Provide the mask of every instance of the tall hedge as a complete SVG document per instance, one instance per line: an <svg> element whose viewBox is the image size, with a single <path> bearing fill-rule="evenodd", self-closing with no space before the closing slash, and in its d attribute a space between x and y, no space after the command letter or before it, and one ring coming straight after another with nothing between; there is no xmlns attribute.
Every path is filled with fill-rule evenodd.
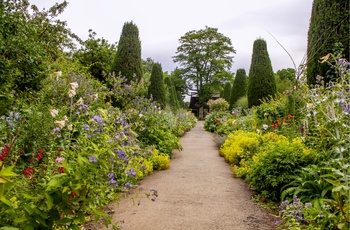
<svg viewBox="0 0 350 230"><path fill-rule="evenodd" d="M233 108L238 99L246 95L247 91L247 78L245 69L238 69L236 73L236 76L232 87L230 100L229 101L231 110Z"/></svg>
<svg viewBox="0 0 350 230"><path fill-rule="evenodd" d="M308 34L307 57L307 81L310 86L315 84L317 75L324 77L325 82L329 82L334 74L334 72L328 64L324 63L320 63L320 58L330 53L341 53L343 57L349 60L350 50L349 38L350 26L349 28L350 21L349 17L350 13L349 8L349 0L314 0L312 10Z"/></svg>
<svg viewBox="0 0 350 230"><path fill-rule="evenodd" d="M226 82L224 86L224 88L222 98L223 98L228 102L229 102L231 94L231 86L230 82Z"/></svg>
<svg viewBox="0 0 350 230"><path fill-rule="evenodd" d="M260 38L255 40L253 46L253 51L250 69L249 71L248 88L248 107L257 106L261 104L261 99L267 98L275 95L276 91L276 84L274 75L271 63L267 49L267 45L265 40Z"/></svg>
<svg viewBox="0 0 350 230"><path fill-rule="evenodd" d="M148 93L151 98L152 96L153 101L155 101L159 103L162 108L164 108L166 103L166 94L163 77L163 73L162 68L160 63L154 63L152 67L152 71L150 79L150 84Z"/></svg>
<svg viewBox="0 0 350 230"><path fill-rule="evenodd" d="M139 37L139 31L137 26L132 22L125 22L122 31L118 44L116 56L113 70L117 76L118 75L126 77L127 82L134 81L139 81L142 77L142 70L141 47L141 43Z"/></svg>

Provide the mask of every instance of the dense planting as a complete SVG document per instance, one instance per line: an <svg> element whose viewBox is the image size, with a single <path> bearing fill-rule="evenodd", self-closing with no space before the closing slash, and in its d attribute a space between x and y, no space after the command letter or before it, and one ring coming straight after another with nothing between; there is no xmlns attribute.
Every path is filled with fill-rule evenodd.
<svg viewBox="0 0 350 230"><path fill-rule="evenodd" d="M332 55L328 55L323 58L335 71L339 80L325 84L322 78L318 77L318 87L309 89L304 81L298 82L298 87L292 91L270 100L263 100L261 105L250 110L245 110L241 113L232 110L233 116L227 111L213 112L207 116L205 123L206 130L214 132L227 139L221 146L219 153L227 162L231 164L234 175L242 178L263 197L273 201L282 202L279 208L282 221L278 224L278 228L299 229L348 229L350 216L349 187L350 117L349 118L350 98L350 63L343 59Z"/></svg>

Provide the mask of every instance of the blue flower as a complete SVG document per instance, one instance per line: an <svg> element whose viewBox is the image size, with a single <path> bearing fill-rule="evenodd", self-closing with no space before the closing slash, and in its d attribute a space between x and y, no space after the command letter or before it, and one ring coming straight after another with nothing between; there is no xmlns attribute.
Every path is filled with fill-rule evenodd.
<svg viewBox="0 0 350 230"><path fill-rule="evenodd" d="M89 156L89 161L92 162L98 162L97 158L94 156Z"/></svg>
<svg viewBox="0 0 350 230"><path fill-rule="evenodd" d="M97 116L94 116L92 119L93 121L99 125L101 125L105 122L104 121L101 117Z"/></svg>
<svg viewBox="0 0 350 230"><path fill-rule="evenodd" d="M128 176L136 176L137 173L136 172L132 167L131 169L129 169L128 173L127 171Z"/></svg>

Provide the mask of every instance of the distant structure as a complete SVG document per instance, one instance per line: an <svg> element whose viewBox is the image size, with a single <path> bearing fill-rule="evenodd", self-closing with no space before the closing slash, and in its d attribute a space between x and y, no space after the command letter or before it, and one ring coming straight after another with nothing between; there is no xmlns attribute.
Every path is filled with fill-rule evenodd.
<svg viewBox="0 0 350 230"><path fill-rule="evenodd" d="M190 96L190 108L195 115L200 119L203 119L209 112L209 106L206 104L202 105L202 106L200 105L199 96L197 92L191 92ZM219 98L220 98L220 93L213 93L211 99L215 100Z"/></svg>

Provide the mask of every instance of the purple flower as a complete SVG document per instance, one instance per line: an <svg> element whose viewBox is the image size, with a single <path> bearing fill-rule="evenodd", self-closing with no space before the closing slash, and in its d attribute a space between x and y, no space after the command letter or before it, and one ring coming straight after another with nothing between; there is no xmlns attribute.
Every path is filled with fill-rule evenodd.
<svg viewBox="0 0 350 230"><path fill-rule="evenodd" d="M124 186L124 190L131 188L132 188L133 185L129 182L126 182Z"/></svg>
<svg viewBox="0 0 350 230"><path fill-rule="evenodd" d="M156 200L156 196L154 194L152 197L151 195L151 200L154 201Z"/></svg>
<svg viewBox="0 0 350 230"><path fill-rule="evenodd" d="M90 128L91 127L87 124L84 124L83 127L86 132L88 132Z"/></svg>
<svg viewBox="0 0 350 230"><path fill-rule="evenodd" d="M136 176L136 171L132 168L130 169L128 170L130 171L127 171L128 176Z"/></svg>
<svg viewBox="0 0 350 230"><path fill-rule="evenodd" d="M57 157L59 158L56 158L55 162L58 163L60 163L66 159L62 157Z"/></svg>
<svg viewBox="0 0 350 230"><path fill-rule="evenodd" d="M110 186L111 185L116 185L117 188L118 186L118 185L117 181L113 178L108 182Z"/></svg>
<svg viewBox="0 0 350 230"><path fill-rule="evenodd" d="M114 178L114 173L110 172L112 173L108 173L107 176L110 178Z"/></svg>
<svg viewBox="0 0 350 230"><path fill-rule="evenodd" d="M95 116L92 118L92 122L93 120L96 124L101 125L105 122L104 121L101 117L97 116Z"/></svg>
<svg viewBox="0 0 350 230"><path fill-rule="evenodd" d="M98 162L97 158L94 156L89 156L89 161L92 162Z"/></svg>

